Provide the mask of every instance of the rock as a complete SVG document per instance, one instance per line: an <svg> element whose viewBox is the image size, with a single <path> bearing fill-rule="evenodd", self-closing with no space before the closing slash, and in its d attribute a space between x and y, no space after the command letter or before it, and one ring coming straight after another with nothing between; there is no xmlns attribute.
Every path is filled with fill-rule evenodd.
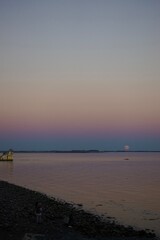
<svg viewBox="0 0 160 240"><path fill-rule="evenodd" d="M147 231L137 231L130 227L126 227L119 225L108 216L108 221L100 217L84 211L84 210L78 208L83 206L81 203L77 205L77 208L72 205L67 203L64 201L57 200L54 198L50 198L43 194L20 187L15 185L0 181L0 228L3 233L4 237L1 239L13 240L22 239L22 235L23 237L26 232L37 232L41 234L46 234L54 237L52 239L64 239L65 235L70 233L70 231L76 235L83 234L87 237L98 237L99 239L102 237L120 237L124 236L126 237L130 236L138 238L144 237L148 237L154 240L155 234ZM35 209L35 202L41 202L43 207L43 224L38 225L36 224ZM70 224L73 228L71 229L65 227Z"/></svg>

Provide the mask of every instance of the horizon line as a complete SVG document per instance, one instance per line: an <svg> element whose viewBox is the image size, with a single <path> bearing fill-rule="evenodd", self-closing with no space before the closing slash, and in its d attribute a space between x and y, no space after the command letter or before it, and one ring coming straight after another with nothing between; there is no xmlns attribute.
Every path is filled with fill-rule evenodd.
<svg viewBox="0 0 160 240"><path fill-rule="evenodd" d="M78 150L11 150L15 153L95 153L112 152L127 152L125 153L132 152L160 152L160 150L126 150L128 151L124 150L107 150L91 149L86 150L82 149L84 150L76 149ZM9 150L0 150L0 152L6 152Z"/></svg>

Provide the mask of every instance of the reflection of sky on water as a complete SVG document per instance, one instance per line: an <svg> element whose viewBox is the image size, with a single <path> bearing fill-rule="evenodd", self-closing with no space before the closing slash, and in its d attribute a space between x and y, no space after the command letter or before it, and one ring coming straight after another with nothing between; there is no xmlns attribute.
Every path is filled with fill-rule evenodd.
<svg viewBox="0 0 160 240"><path fill-rule="evenodd" d="M12 161L0 161L0 179L3 180L3 179L5 180L7 178L9 182L11 180L12 182L12 178L14 173L14 162Z"/></svg>
<svg viewBox="0 0 160 240"><path fill-rule="evenodd" d="M0 162L0 179L4 180L42 192L54 197L60 198L70 202L78 203L82 203L83 207L99 214L105 214L115 218L122 223L144 228L154 229L159 232L160 218L160 192L159 188L160 184L160 177L159 173L160 167L160 153L136 153L127 152L123 153L109 153L87 154L47 154L43 153L31 154L14 154L14 162ZM125 160L127 157L128 161Z"/></svg>

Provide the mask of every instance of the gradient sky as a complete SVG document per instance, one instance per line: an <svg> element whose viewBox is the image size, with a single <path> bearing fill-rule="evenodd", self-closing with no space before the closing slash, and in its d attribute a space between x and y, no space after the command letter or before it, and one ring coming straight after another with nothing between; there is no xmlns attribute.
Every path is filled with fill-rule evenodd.
<svg viewBox="0 0 160 240"><path fill-rule="evenodd" d="M122 150L125 144L129 145L131 150L160 150L160 0L135 0L131 1L125 0L36 0L0 0L0 149L12 148L16 150L60 150L81 149Z"/></svg>

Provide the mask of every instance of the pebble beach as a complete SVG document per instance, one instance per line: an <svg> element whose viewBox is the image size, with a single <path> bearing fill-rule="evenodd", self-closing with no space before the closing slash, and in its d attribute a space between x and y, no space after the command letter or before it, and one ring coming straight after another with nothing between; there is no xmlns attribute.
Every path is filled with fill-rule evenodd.
<svg viewBox="0 0 160 240"><path fill-rule="evenodd" d="M85 211L79 205L79 207L60 200L55 199L41 193L30 190L4 181L0 181L0 240L23 240L26 233L41 234L48 240L70 240L68 239L76 240L102 240L106 239L117 240L125 240L129 239L136 240L158 239L153 232L145 230L137 230L130 226L125 227L112 220L109 218L104 220L99 216L97 216ZM35 207L35 202L41 202L43 210L42 217L42 223L36 224Z"/></svg>

